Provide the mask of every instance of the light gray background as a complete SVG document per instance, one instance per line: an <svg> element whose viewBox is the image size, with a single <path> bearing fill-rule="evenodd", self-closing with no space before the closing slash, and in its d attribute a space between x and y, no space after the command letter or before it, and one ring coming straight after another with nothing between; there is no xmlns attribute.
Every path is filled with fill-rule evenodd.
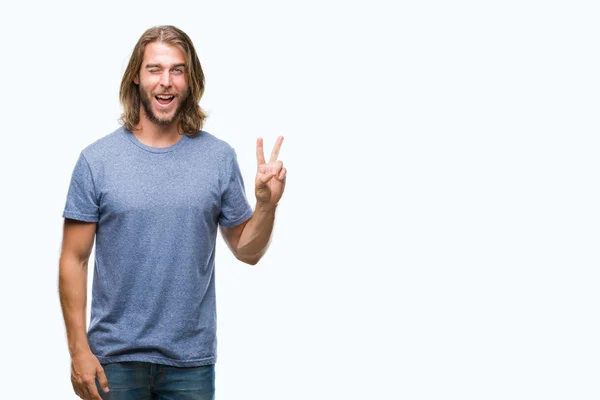
<svg viewBox="0 0 600 400"><path fill-rule="evenodd" d="M599 189L599 14L594 1L469 1L353 2L308 0L293 2L259 1L123 1L92 5L67 1L11 3L0 10L2 109L0 300L3 398L71 399L70 364L57 291L58 260L62 236L62 212L73 166L82 148L117 128L119 83L131 50L146 27L171 23L185 30L195 42L206 76L206 92L201 104L210 113L205 128L236 148L252 205L256 136L263 136L269 152L278 134L286 136L280 156L288 170L288 186L278 211L272 247L257 267L237 263L220 238L217 256L218 335L217 390L218 399L599 399Z"/></svg>

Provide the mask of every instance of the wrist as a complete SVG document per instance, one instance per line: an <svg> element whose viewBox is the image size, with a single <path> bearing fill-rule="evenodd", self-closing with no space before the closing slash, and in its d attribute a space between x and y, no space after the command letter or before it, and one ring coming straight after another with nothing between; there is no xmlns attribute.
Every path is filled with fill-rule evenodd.
<svg viewBox="0 0 600 400"><path fill-rule="evenodd" d="M276 209L278 204L273 204L266 202L257 202L256 205L256 210L262 212L274 212Z"/></svg>
<svg viewBox="0 0 600 400"><path fill-rule="evenodd" d="M68 347L69 347L69 352L71 356L71 357L75 357L81 354L92 352L89 346L89 344L86 339L86 341L74 343L70 343Z"/></svg>

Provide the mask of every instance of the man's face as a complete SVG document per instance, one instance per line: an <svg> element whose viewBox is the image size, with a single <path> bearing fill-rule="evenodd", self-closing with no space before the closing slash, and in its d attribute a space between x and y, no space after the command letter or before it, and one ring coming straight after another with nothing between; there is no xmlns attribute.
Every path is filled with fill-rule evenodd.
<svg viewBox="0 0 600 400"><path fill-rule="evenodd" d="M138 86L142 106L146 117L155 124L165 126L172 124L178 116L185 101L189 94L189 89L187 84L185 67L185 58L183 52L178 47L159 42L153 42L146 46L143 60L139 75L134 81Z"/></svg>

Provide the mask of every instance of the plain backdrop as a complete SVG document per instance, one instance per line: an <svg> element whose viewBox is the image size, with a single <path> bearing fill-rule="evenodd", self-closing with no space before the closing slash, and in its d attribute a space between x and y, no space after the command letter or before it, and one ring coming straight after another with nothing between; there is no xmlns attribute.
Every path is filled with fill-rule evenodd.
<svg viewBox="0 0 600 400"><path fill-rule="evenodd" d="M218 323L217 399L286 399L600 399L599 242L600 237L599 188L600 27L598 3L590 1L223 1L147 1L93 3L59 1L7 3L0 9L1 155L0 290L2 399L76 399L70 384L70 363L57 288L64 205L72 170L81 149L119 127L118 87L131 51L145 28L168 23L183 29L194 40L206 77L206 92L200 104L208 113L205 130L230 143L237 152L249 200L254 206L255 139L262 136L269 153L278 134L286 137L279 156L288 170L287 187L278 210L271 249L256 267L235 261L219 236L216 260Z"/></svg>

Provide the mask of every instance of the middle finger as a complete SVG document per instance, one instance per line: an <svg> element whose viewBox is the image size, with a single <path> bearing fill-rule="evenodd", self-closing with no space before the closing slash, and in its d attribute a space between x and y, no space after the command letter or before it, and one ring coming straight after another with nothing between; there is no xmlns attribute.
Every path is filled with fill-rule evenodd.
<svg viewBox="0 0 600 400"><path fill-rule="evenodd" d="M284 138L282 137L284 136L279 136L272 151L270 159L270 162L274 162L277 160L282 143Z"/></svg>

